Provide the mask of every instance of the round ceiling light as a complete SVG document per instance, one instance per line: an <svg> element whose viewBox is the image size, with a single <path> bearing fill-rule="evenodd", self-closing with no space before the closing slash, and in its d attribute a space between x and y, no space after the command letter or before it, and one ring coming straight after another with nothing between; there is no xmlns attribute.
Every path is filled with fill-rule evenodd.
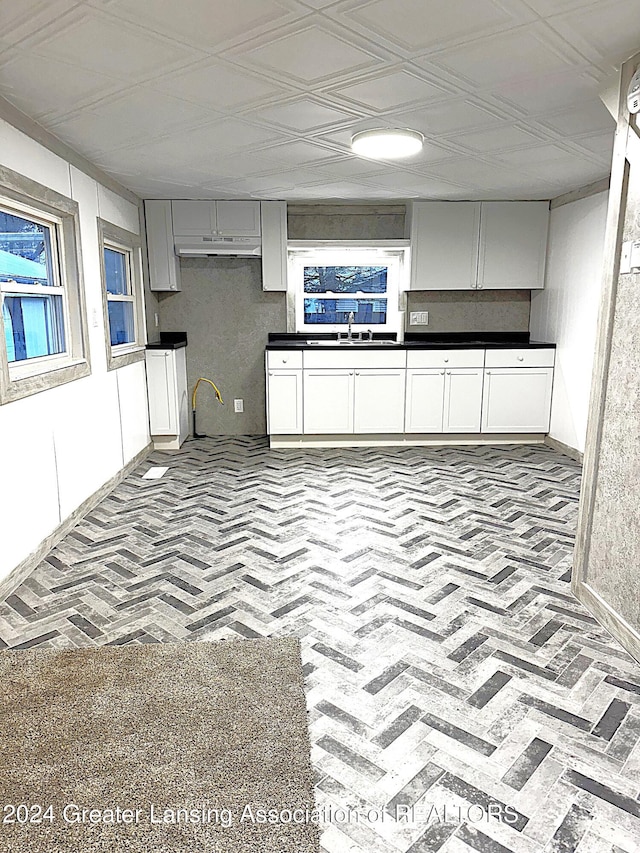
<svg viewBox="0 0 640 853"><path fill-rule="evenodd" d="M424 138L422 133L406 129L386 128L361 131L353 135L351 141L352 149L355 154L374 159L399 159L417 154L423 147Z"/></svg>

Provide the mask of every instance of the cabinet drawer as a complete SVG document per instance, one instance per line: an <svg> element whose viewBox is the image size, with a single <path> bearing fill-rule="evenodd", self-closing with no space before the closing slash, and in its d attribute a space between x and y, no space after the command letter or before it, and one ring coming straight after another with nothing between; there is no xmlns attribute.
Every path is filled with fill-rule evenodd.
<svg viewBox="0 0 640 853"><path fill-rule="evenodd" d="M298 350L286 350L282 351L267 351L267 366L272 369L277 368L302 369L302 351Z"/></svg>
<svg viewBox="0 0 640 853"><path fill-rule="evenodd" d="M336 350L304 350L304 368L344 368L348 369L363 368L404 368L406 364L406 350L371 350L365 351L348 348L348 351Z"/></svg>
<svg viewBox="0 0 640 853"><path fill-rule="evenodd" d="M485 367L502 367L506 368L513 367L553 367L555 360L555 349L517 348L519 349L503 349L487 350L486 354Z"/></svg>
<svg viewBox="0 0 640 853"><path fill-rule="evenodd" d="M481 349L463 349L459 350L409 350L407 357L407 368L429 368L480 367L484 366L485 351Z"/></svg>

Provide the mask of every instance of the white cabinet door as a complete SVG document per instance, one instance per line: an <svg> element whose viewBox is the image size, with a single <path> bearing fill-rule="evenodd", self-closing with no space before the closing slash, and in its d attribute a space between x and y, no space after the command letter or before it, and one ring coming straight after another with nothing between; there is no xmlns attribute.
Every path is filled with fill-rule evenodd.
<svg viewBox="0 0 640 853"><path fill-rule="evenodd" d="M312 369L303 371L304 398L303 409L304 434L344 434L353 433L354 387L354 370L337 369Z"/></svg>
<svg viewBox="0 0 640 853"><path fill-rule="evenodd" d="M174 247L171 201L150 200L144 202L145 221L149 268L150 290L155 291L181 291L181 284L179 260L175 254Z"/></svg>
<svg viewBox="0 0 640 853"><path fill-rule="evenodd" d="M353 428L355 433L402 433L404 428L405 390L405 369L361 369L355 371L354 412Z"/></svg>
<svg viewBox="0 0 640 853"><path fill-rule="evenodd" d="M480 222L480 245L477 288L511 288L538 289L543 288L549 215L549 202L482 202Z"/></svg>
<svg viewBox="0 0 640 853"><path fill-rule="evenodd" d="M219 236L252 236L259 237L261 233L260 208L260 201L218 201L215 203L217 220L214 229Z"/></svg>
<svg viewBox="0 0 640 853"><path fill-rule="evenodd" d="M302 434L302 370L292 370L278 369L268 371L267 392L267 430L269 434Z"/></svg>
<svg viewBox="0 0 640 853"><path fill-rule="evenodd" d="M483 370L479 368L457 368L446 371L445 382L443 432L448 433L480 433L481 419L483 376Z"/></svg>
<svg viewBox="0 0 640 853"><path fill-rule="evenodd" d="M175 351L167 350L146 350L146 356L147 378L151 435L177 435L179 431L179 405L175 361Z"/></svg>
<svg viewBox="0 0 640 853"><path fill-rule="evenodd" d="M272 201L261 202L262 256L262 291L287 291L287 225L286 202Z"/></svg>
<svg viewBox="0 0 640 853"><path fill-rule="evenodd" d="M554 368L545 368L493 368L485 370L482 425L482 432L493 433L548 433L549 427L550 413Z"/></svg>
<svg viewBox="0 0 640 853"><path fill-rule="evenodd" d="M177 236L188 236L192 235L205 236L210 236L215 228L215 201L189 200L184 201L174 200L172 204L173 221L173 233Z"/></svg>
<svg viewBox="0 0 640 853"><path fill-rule="evenodd" d="M480 202L412 202L411 207L411 275L410 288L420 290L469 289L475 287L478 259Z"/></svg>
<svg viewBox="0 0 640 853"><path fill-rule="evenodd" d="M407 369L405 433L442 433L443 425L445 371L437 369L411 369Z"/></svg>

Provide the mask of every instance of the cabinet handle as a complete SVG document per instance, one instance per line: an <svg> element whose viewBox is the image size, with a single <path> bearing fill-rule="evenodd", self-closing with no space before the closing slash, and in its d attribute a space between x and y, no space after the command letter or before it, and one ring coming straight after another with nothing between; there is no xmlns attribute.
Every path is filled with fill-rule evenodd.
<svg viewBox="0 0 640 853"><path fill-rule="evenodd" d="M517 360L519 361L523 361L524 359L524 357L520 355L521 356L517 356Z"/></svg>
<svg viewBox="0 0 640 853"><path fill-rule="evenodd" d="M449 362L449 358L444 358L443 361L444 359L444 363L448 363Z"/></svg>
<svg viewBox="0 0 640 853"><path fill-rule="evenodd" d="M451 371L449 370L445 372L448 374L446 375L451 375Z"/></svg>
<svg viewBox="0 0 640 853"><path fill-rule="evenodd" d="M273 375L273 372L270 371L268 375L271 376Z"/></svg>
<svg viewBox="0 0 640 853"><path fill-rule="evenodd" d="M491 371L487 370L485 371L486 375L491 375Z"/></svg>
<svg viewBox="0 0 640 853"><path fill-rule="evenodd" d="M439 372L441 373L439 374L444 375L445 373L445 371L443 370Z"/></svg>
<svg viewBox="0 0 640 853"><path fill-rule="evenodd" d="M484 286L480 283L478 283L477 286L478 289L480 289Z"/></svg>
<svg viewBox="0 0 640 853"><path fill-rule="evenodd" d="M355 371L355 375L360 375L360 371Z"/></svg>
<svg viewBox="0 0 640 853"><path fill-rule="evenodd" d="M353 375L353 373L355 372L351 371L350 370L349 375Z"/></svg>
<svg viewBox="0 0 640 853"><path fill-rule="evenodd" d="M288 362L288 358L283 358L282 361L282 363L286 364Z"/></svg>

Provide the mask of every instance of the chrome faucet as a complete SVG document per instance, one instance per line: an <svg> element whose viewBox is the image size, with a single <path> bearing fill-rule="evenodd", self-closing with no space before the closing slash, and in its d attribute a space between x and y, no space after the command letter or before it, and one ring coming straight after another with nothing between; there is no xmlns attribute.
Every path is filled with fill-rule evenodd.
<svg viewBox="0 0 640 853"><path fill-rule="evenodd" d="M352 310L348 315L348 331L347 340L352 340L352 325L355 320L355 316Z"/></svg>

